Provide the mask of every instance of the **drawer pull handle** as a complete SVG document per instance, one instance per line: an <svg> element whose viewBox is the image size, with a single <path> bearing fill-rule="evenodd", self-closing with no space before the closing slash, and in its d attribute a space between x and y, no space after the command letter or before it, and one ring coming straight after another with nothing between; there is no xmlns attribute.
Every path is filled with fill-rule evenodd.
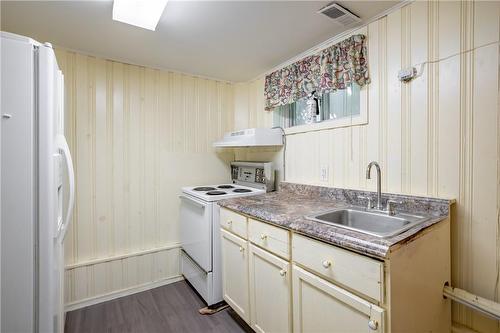
<svg viewBox="0 0 500 333"><path fill-rule="evenodd" d="M286 272L283 268L282 270L280 270L279 274L281 275L279 276L283 276L282 277L286 275Z"/></svg>
<svg viewBox="0 0 500 333"><path fill-rule="evenodd" d="M326 260L322 262L322 266L326 269L331 267L331 262Z"/></svg>
<svg viewBox="0 0 500 333"><path fill-rule="evenodd" d="M377 330L378 326L378 322L373 320L370 320L368 323L368 327L372 330Z"/></svg>
<svg viewBox="0 0 500 333"><path fill-rule="evenodd" d="M239 249L240 252L243 252L244 250L244 248L240 246Z"/></svg>
<svg viewBox="0 0 500 333"><path fill-rule="evenodd" d="M261 240L266 240L267 239L267 235L263 234L261 234L260 237Z"/></svg>

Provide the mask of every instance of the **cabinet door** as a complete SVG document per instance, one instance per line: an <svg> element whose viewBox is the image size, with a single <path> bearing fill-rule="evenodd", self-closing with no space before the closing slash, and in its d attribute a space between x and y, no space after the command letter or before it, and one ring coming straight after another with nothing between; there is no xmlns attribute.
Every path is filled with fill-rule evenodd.
<svg viewBox="0 0 500 333"><path fill-rule="evenodd" d="M250 243L249 271L250 269L250 298L251 320L251 327L257 332L291 332L291 288L290 267L289 263L266 251L261 249Z"/></svg>
<svg viewBox="0 0 500 333"><path fill-rule="evenodd" d="M293 327L295 333L302 332L340 332L344 333L351 332L384 332L384 322L385 310L325 280L294 265L293 270Z"/></svg>
<svg viewBox="0 0 500 333"><path fill-rule="evenodd" d="M248 249L247 242L239 237L221 229L222 270L223 288L223 298L237 313L237 314L249 324L249 292L248 269Z"/></svg>

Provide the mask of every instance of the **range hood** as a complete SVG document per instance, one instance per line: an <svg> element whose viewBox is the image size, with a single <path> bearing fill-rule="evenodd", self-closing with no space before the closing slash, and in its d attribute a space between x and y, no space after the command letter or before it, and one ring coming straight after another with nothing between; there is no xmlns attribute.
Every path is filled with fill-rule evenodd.
<svg viewBox="0 0 500 333"><path fill-rule="evenodd" d="M281 128L252 128L233 132L226 133L222 139L213 143L213 147L248 147L271 146L279 146L283 145L283 137Z"/></svg>

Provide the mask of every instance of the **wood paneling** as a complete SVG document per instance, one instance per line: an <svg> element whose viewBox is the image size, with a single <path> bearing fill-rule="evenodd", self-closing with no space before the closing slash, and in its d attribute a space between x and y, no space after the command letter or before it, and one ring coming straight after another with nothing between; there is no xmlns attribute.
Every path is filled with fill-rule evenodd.
<svg viewBox="0 0 500 333"><path fill-rule="evenodd" d="M263 112L264 108L264 77L245 83L238 83L234 85L234 98L235 102L234 107L234 121L235 125L234 130L239 130L247 128L260 127L268 127L272 125L272 113L268 112ZM277 169L277 179L283 179L283 156L281 148L267 148L261 149L245 148L243 149L234 149L235 156L235 160L259 161L273 161Z"/></svg>
<svg viewBox="0 0 500 333"><path fill-rule="evenodd" d="M140 291L177 281L182 278L179 271L179 244L174 244L170 246L118 256L98 259L71 265L66 268L65 281L65 301L67 310L71 310L83 307L124 296Z"/></svg>
<svg viewBox="0 0 500 333"><path fill-rule="evenodd" d="M217 153L212 147L212 142L233 128L233 84L205 79L106 60L61 49L56 49L58 62L65 76L66 104L66 134L75 164L77 195L73 222L66 239L66 265L71 265L66 274L66 302L73 303L179 275L178 258L178 247L142 255L137 254L179 243L178 214L180 187L229 181L228 161L233 159L234 153ZM97 264L79 265L97 260ZM119 256L116 260L100 260Z"/></svg>
<svg viewBox="0 0 500 333"><path fill-rule="evenodd" d="M261 126L272 122L272 114L268 112L259 112L264 109L264 78L260 78L249 82L236 84L234 93L236 100L241 101L241 103L235 103L235 130Z"/></svg>
<svg viewBox="0 0 500 333"><path fill-rule="evenodd" d="M499 201L500 178L498 163L500 157L499 108L499 38L500 2L476 1L415 1L368 25L369 64L372 81L368 86L368 125L287 135L286 180L292 182L375 190L376 179L366 180L364 170L367 163L372 160L378 161L382 168L382 191L453 198L457 199L452 222L452 284L492 300L500 300L499 279L500 274ZM256 110L253 106L263 104L263 93L254 91L257 85L253 82L239 87L239 91L249 91L245 99L235 93L236 112L245 111L245 116L237 114L236 118L248 123L240 123L239 128L250 125L271 126L271 117L261 108ZM500 332L499 324L461 306L453 305L453 319L456 323L481 332ZM410 83L400 83L397 78L398 69L416 65L420 75ZM319 181L320 169L325 166L330 170L327 183ZM264 155L255 154L244 157L259 159ZM255 112L266 116L250 116L247 112ZM261 100L248 102L252 95Z"/></svg>

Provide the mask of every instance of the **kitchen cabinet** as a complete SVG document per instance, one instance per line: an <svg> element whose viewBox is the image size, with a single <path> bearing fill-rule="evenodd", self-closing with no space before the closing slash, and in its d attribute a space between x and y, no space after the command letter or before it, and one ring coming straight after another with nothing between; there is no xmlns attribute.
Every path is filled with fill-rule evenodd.
<svg viewBox="0 0 500 333"><path fill-rule="evenodd" d="M250 280L250 291L251 327L257 332L291 332L291 275L289 262L284 260L269 252L259 248L256 245L250 244L249 266Z"/></svg>
<svg viewBox="0 0 500 333"><path fill-rule="evenodd" d="M294 265L292 274L293 278L293 327L295 333L306 332L384 332L385 318L384 320L385 310L321 278Z"/></svg>
<svg viewBox="0 0 500 333"><path fill-rule="evenodd" d="M249 311L249 291L248 258L248 246L246 240L224 230L221 230L222 269L223 285L223 296L226 301L237 313L240 317L248 323L250 318Z"/></svg>
<svg viewBox="0 0 500 333"><path fill-rule="evenodd" d="M221 223L222 233L223 279L224 299L256 332L330 332L376 332L383 333L409 331L450 332L451 308L450 300L443 298L442 290L445 283L450 281L450 222L449 218L421 232L411 239L392 247L387 258L372 257L317 240L281 227L221 208L221 215L233 223ZM233 221L238 221L236 230Z"/></svg>

